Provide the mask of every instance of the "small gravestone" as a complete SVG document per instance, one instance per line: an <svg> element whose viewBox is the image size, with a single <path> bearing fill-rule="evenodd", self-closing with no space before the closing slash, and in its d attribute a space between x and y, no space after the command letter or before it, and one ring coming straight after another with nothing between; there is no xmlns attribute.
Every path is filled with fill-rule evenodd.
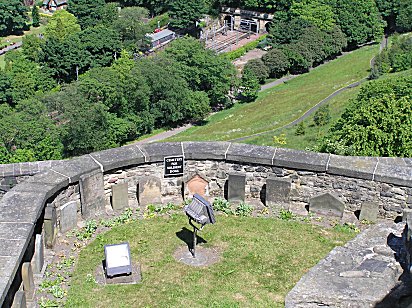
<svg viewBox="0 0 412 308"><path fill-rule="evenodd" d="M35 247L33 259L33 265L34 273L36 274L40 274L42 270L44 263L44 247L43 238L41 234L36 234L35 241Z"/></svg>
<svg viewBox="0 0 412 308"><path fill-rule="evenodd" d="M140 206L145 206L149 204L160 204L161 202L161 183L160 179L152 176L146 176L148 177L143 177L139 179L139 202Z"/></svg>
<svg viewBox="0 0 412 308"><path fill-rule="evenodd" d="M61 206L60 211L60 231L62 232L66 232L74 228L76 228L77 224L77 211L78 205L76 201L71 201Z"/></svg>
<svg viewBox="0 0 412 308"><path fill-rule="evenodd" d="M52 204L48 204L45 209L44 222L44 236L45 244L47 248L53 248L57 234L57 219L56 210Z"/></svg>
<svg viewBox="0 0 412 308"><path fill-rule="evenodd" d="M275 177L268 177L266 181L266 205L271 205L276 204L279 202L284 202L289 200L289 196L291 191L291 179L282 179Z"/></svg>
<svg viewBox="0 0 412 308"><path fill-rule="evenodd" d="M404 208L406 209L403 209L403 214L402 221L408 223L406 224L411 225L412 223L412 209L408 208Z"/></svg>
<svg viewBox="0 0 412 308"><path fill-rule="evenodd" d="M81 208L83 217L89 218L104 210L105 204L104 182L103 175L102 171L96 171L89 174L81 176L79 181L80 185Z"/></svg>
<svg viewBox="0 0 412 308"><path fill-rule="evenodd" d="M24 291L17 291L15 294L11 308L26 308L27 306L26 300L26 296Z"/></svg>
<svg viewBox="0 0 412 308"><path fill-rule="evenodd" d="M186 182L186 189L189 196L190 197L191 197L196 194L201 195L199 196L205 197L209 194L208 187L209 182L205 179L199 175L196 175Z"/></svg>
<svg viewBox="0 0 412 308"><path fill-rule="evenodd" d="M119 183L121 184L116 184L111 186L112 194L112 206L114 210L121 210L129 207L128 192L128 183Z"/></svg>
<svg viewBox="0 0 412 308"><path fill-rule="evenodd" d="M362 204L361 209L359 216L359 220L361 221L365 220L371 222L376 222L378 217L379 209L378 204L369 202L366 202Z"/></svg>
<svg viewBox="0 0 412 308"><path fill-rule="evenodd" d="M337 217L342 218L345 206L343 202L338 199L337 197L330 193L326 193L312 198L311 197L309 207L309 211L320 215L329 216L333 216Z"/></svg>
<svg viewBox="0 0 412 308"><path fill-rule="evenodd" d="M229 173L228 184L228 201L244 201L245 199L245 192L246 174L232 173L230 175Z"/></svg>
<svg viewBox="0 0 412 308"><path fill-rule="evenodd" d="M21 272L22 274L23 287L26 297L27 301L32 301L34 298L35 287L34 284L34 278L32 268L30 262L27 262L23 263Z"/></svg>

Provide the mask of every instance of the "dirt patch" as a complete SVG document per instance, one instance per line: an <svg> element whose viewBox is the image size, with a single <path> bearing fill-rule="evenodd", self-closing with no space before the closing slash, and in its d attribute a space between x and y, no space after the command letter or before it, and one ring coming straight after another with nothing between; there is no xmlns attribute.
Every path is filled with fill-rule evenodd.
<svg viewBox="0 0 412 308"><path fill-rule="evenodd" d="M199 267L206 267L216 263L220 261L220 256L221 254L219 249L211 247L212 248L207 248L200 246L196 246L196 258L194 258L192 254L189 250L187 246L180 246L175 252L173 256L179 262L181 262L187 265Z"/></svg>

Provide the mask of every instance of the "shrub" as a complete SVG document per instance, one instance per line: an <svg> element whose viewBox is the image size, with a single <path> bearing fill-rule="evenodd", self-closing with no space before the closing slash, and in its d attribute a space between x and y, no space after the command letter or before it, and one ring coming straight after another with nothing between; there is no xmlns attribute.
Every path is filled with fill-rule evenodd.
<svg viewBox="0 0 412 308"><path fill-rule="evenodd" d="M224 213L227 214L234 214L234 212L231 208L231 207L230 203L226 200L222 198L218 197L219 198L214 199L213 203L213 207L215 211L219 211Z"/></svg>
<svg viewBox="0 0 412 308"><path fill-rule="evenodd" d="M243 202L242 202L236 207L235 212L235 214L239 216L249 216L251 215L253 210L253 206L250 205Z"/></svg>
<svg viewBox="0 0 412 308"><path fill-rule="evenodd" d="M314 123L318 126L323 126L329 123L329 122L331 118L330 112L329 105L323 105L315 112L314 117Z"/></svg>
<svg viewBox="0 0 412 308"><path fill-rule="evenodd" d="M286 73L290 67L290 61L287 55L282 49L274 48L262 57L262 59L264 63L269 71L270 76L276 78L280 77Z"/></svg>
<svg viewBox="0 0 412 308"><path fill-rule="evenodd" d="M256 77L259 82L260 83L264 83L265 81L269 76L269 70L268 68L261 59L253 59L249 61L248 61L245 66L243 70L243 73L251 73Z"/></svg>
<svg viewBox="0 0 412 308"><path fill-rule="evenodd" d="M297 136L304 135L305 133L305 127L303 122L301 122L296 126L295 135Z"/></svg>
<svg viewBox="0 0 412 308"><path fill-rule="evenodd" d="M248 52L249 51L254 49L258 46L260 42L266 38L266 35L263 35L256 40L248 43L241 47L235 50L225 53L223 56L232 61L242 56Z"/></svg>

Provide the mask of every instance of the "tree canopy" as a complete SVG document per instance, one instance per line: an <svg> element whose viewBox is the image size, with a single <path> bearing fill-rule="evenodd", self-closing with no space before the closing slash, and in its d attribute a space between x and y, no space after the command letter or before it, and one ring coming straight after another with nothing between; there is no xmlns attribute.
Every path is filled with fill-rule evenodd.
<svg viewBox="0 0 412 308"><path fill-rule="evenodd" d="M8 0L6 1L0 1L0 36L6 36L14 32L21 31L26 25L28 19L27 14L27 8L21 0Z"/></svg>

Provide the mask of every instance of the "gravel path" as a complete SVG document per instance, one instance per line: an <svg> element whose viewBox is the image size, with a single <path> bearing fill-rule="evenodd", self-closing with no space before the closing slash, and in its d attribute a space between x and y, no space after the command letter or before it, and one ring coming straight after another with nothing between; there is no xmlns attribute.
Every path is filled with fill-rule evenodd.
<svg viewBox="0 0 412 308"><path fill-rule="evenodd" d="M188 129L189 128L193 126L191 124L187 124L187 125L182 126L171 130L160 133L142 140L135 142L135 144L138 144L151 143L163 140L173 136Z"/></svg>

